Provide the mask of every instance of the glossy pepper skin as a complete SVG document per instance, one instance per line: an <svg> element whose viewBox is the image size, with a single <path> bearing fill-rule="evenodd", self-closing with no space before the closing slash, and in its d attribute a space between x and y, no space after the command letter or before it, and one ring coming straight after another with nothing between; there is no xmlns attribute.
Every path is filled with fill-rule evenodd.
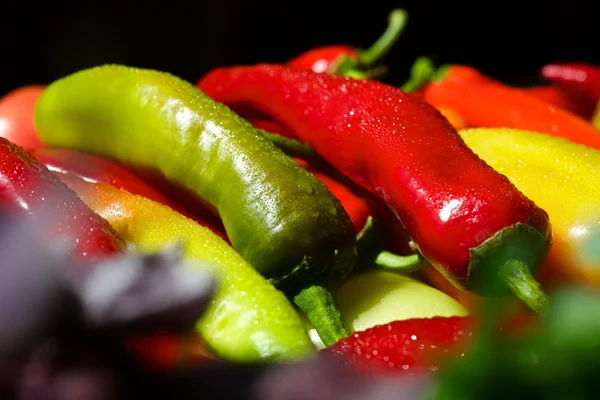
<svg viewBox="0 0 600 400"><path fill-rule="evenodd" d="M590 283L600 286L600 152L565 140L533 132L505 129L482 129L460 130L461 136L469 147L490 165L510 179L516 187L547 211L552 222L553 241L548 260L540 272L547 274L547 279L559 284L566 282Z"/></svg>
<svg viewBox="0 0 600 400"><path fill-rule="evenodd" d="M231 244L255 268L290 296L302 308L311 307L307 312L316 328L326 341L333 341L348 334L326 289L343 281L354 267L356 256L356 238L352 223L340 203L323 184L261 135L256 128L223 105L215 102L192 85L170 74L116 65L107 65L78 72L50 84L36 104L36 126L41 138L47 145L83 150L106 156L142 168L157 169L166 177L189 188L220 216ZM328 316L314 316L322 311Z"/></svg>
<svg viewBox="0 0 600 400"><path fill-rule="evenodd" d="M222 225L216 217L200 204L200 200L196 198L193 206L183 207L179 201L173 201L171 197L166 197L178 189L171 186L161 178L154 175L147 179L143 179L140 173L136 173L133 168L95 155L72 150L43 147L33 151L34 156L50 170L59 176L67 174L77 176L89 182L101 182L153 200L165 205L195 221L201 225L210 227L211 230L227 241L227 238Z"/></svg>
<svg viewBox="0 0 600 400"><path fill-rule="evenodd" d="M319 73L323 72L364 78L370 75L369 71L363 70L376 64L380 59L384 57L393 46L402 32L407 22L407 13L401 9L395 9L389 14L388 21L388 26L380 38L367 50L363 50L347 45L335 45L325 46L309 50L293 58L286 63L288 67L308 70Z"/></svg>
<svg viewBox="0 0 600 400"><path fill-rule="evenodd" d="M267 113L290 128L322 157L344 174L384 200L396 213L422 254L448 276L455 284L467 289L480 289L479 273L495 273L494 262L505 256L486 254L481 258L476 254L487 247L484 242L509 253L517 249L525 251L522 261L535 268L542 262L546 254L550 232L547 214L516 189L508 179L495 171L478 157L466 146L446 119L430 105L393 87L376 82L297 70L277 65L261 65L214 69L198 82L199 87L216 100L232 105L248 103Z"/></svg>
<svg viewBox="0 0 600 400"><path fill-rule="evenodd" d="M64 175L65 181L89 207L109 221L126 242L145 252L151 252L170 244L184 243L185 257L195 261L214 272L219 282L214 299L197 324L199 330L208 347L222 359L239 362L280 361L302 358L311 354L314 349L298 315L283 293L277 290L224 241L208 229L156 202L101 183L90 183L76 177Z"/></svg>
<svg viewBox="0 0 600 400"><path fill-rule="evenodd" d="M48 169L25 150L4 138L0 138L0 206L18 212L48 219L54 223L49 225L55 227L56 231L48 232L49 240L58 240L62 238L72 250L72 254L79 259L92 261L123 250L124 244L108 222L92 211L78 198L74 192L52 174Z"/></svg>
<svg viewBox="0 0 600 400"><path fill-rule="evenodd" d="M436 372L441 362L447 361L448 357L460 357L473 332L472 328L473 322L470 317L434 317L432 318L418 318L392 322L355 333L348 338L342 340L329 349L323 351L338 356L341 360L366 374L377 374L419 376L426 376Z"/></svg>
<svg viewBox="0 0 600 400"><path fill-rule="evenodd" d="M593 107L600 99L600 67L586 63L553 63L545 66L541 69L541 75L549 81L559 85L567 90L584 95L591 103Z"/></svg>

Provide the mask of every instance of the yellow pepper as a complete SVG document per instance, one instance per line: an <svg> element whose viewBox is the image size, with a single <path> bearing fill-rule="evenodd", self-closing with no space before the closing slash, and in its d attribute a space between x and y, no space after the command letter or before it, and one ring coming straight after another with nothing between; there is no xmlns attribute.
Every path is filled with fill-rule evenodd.
<svg viewBox="0 0 600 400"><path fill-rule="evenodd" d="M312 354L315 350L301 318L287 298L264 278L220 237L208 229L165 206L144 197L135 195L106 184L86 182L78 177L60 174L61 179L95 212L108 220L125 242L141 251L156 251L169 244L180 243L185 246L185 255L199 266L209 268L218 278L219 284L212 302L198 322L197 327L207 345L215 354L224 359L237 362L250 362L298 359Z"/></svg>
<svg viewBox="0 0 600 400"><path fill-rule="evenodd" d="M522 192L548 213L552 226L553 242L547 262L540 271L538 279L549 287L569 282L600 284L600 152L596 150L572 143L564 139L539 133L510 129L497 129L480 128L460 130L459 134L470 148L492 167L506 176Z"/></svg>

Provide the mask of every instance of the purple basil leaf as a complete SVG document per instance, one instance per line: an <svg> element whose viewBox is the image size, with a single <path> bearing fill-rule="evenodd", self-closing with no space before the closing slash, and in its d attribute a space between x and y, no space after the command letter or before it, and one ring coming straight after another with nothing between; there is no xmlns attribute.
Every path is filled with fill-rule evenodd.
<svg viewBox="0 0 600 400"><path fill-rule="evenodd" d="M60 249L44 244L38 234L41 230L37 219L0 214L0 364L4 365L12 359L24 357L35 346L37 341L49 334L55 325L67 314L76 310L69 306L73 301L70 297L67 283L61 269L71 262Z"/></svg>
<svg viewBox="0 0 600 400"><path fill-rule="evenodd" d="M215 290L215 282L212 275L182 260L180 247L169 247L156 254L144 255L131 252L98 263L77 278L74 284L82 309L84 321L90 329L140 331L148 329L179 330L193 326L208 304Z"/></svg>
<svg viewBox="0 0 600 400"><path fill-rule="evenodd" d="M323 400L327 399L346 400L414 400L422 399L427 382L424 380L399 376L398 378L385 378L363 375L329 355L321 353L314 358L303 362L280 366L269 371L258 380L255 387L253 400Z"/></svg>

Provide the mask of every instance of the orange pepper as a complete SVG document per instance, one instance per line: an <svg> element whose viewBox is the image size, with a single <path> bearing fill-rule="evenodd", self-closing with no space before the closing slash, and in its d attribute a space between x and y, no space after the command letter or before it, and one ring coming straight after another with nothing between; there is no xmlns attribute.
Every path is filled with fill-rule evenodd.
<svg viewBox="0 0 600 400"><path fill-rule="evenodd" d="M468 126L466 122L463 117L459 115L456 111L450 108L446 107L439 107L438 110L451 124L456 130L467 128Z"/></svg>

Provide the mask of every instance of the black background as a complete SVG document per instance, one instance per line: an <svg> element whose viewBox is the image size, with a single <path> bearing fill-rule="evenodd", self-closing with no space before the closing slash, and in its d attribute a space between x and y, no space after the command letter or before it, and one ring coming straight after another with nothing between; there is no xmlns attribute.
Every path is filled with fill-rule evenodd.
<svg viewBox="0 0 600 400"><path fill-rule="evenodd" d="M120 2L110 0L50 1L4 0L0 9L1 58L0 63L0 94L24 84L45 83L79 69L110 62L166 70L193 82L214 66L266 62L284 62L298 53L316 46L342 43L367 48L382 32L386 25L388 12L395 7L402 7L410 13L408 27L387 60L391 70L388 80L394 84L403 82L414 59L420 55L431 55L437 63L465 63L475 66L490 76L515 84L535 84L539 66L552 61L584 61L599 64L597 46L598 34L596 0L569 0L477 2L453 1L327 1L223 0Z"/></svg>

